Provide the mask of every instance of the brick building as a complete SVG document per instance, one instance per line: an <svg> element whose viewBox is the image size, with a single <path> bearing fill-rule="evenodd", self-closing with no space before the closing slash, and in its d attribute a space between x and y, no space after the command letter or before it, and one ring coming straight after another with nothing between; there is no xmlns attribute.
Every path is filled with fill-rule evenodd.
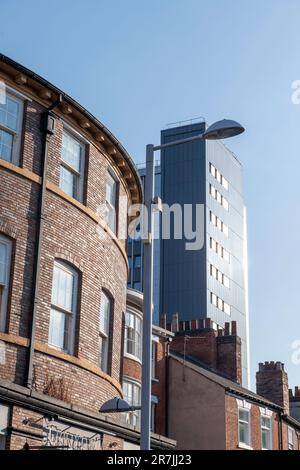
<svg viewBox="0 0 300 470"><path fill-rule="evenodd" d="M142 191L139 176L129 155L109 130L78 103L42 78L1 54L0 60L0 447L13 449L34 448L50 444L58 447L111 448L123 448L124 441L139 442L139 433L124 426L118 415L103 417L97 411L106 400L116 396L122 397L123 314L126 308L126 293L128 266L125 247L127 235L127 207L142 200ZM153 447L172 447L175 443L152 435Z"/></svg>
<svg viewBox="0 0 300 470"><path fill-rule="evenodd" d="M257 394L241 386L241 342L238 336L235 322L225 324L225 329L220 329L208 319L182 322L178 322L178 317L174 314L172 325L168 325L176 335L171 343L168 361L168 436L176 440L179 449L212 449L235 450L240 449L257 450L266 449L273 450L282 449L300 450L300 425L295 410L296 397L289 398L288 377L281 362L268 362L259 364L259 369L256 376Z"/></svg>
<svg viewBox="0 0 300 470"><path fill-rule="evenodd" d="M141 338L143 318L143 293L132 289L128 289L127 294L127 305L125 319L124 352L123 369L123 383L124 397L131 405L139 405L141 401L142 359L142 338ZM151 431L159 435L165 436L167 432L166 413L167 391L167 363L170 343L175 334L163 328L153 325L152 330L152 384ZM140 412L138 411L123 417L127 425L139 428L140 424Z"/></svg>
<svg viewBox="0 0 300 470"><path fill-rule="evenodd" d="M300 392L299 387L295 387L295 390L289 389L289 395L290 409L290 413L292 417L299 421L300 421Z"/></svg>

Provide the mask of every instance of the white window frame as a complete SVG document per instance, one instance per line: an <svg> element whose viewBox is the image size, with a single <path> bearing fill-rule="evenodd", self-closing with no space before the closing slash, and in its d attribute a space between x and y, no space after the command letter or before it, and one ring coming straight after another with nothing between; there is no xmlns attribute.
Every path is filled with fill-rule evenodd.
<svg viewBox="0 0 300 470"><path fill-rule="evenodd" d="M262 414L261 417L261 438L263 443L263 437L262 439L263 433L263 431L268 431L269 433L269 447L263 447L263 444L262 446L262 450L272 450L272 442L273 438L272 427L272 416L267 416L269 415ZM270 425L270 427L263 425L263 419L265 419L269 421Z"/></svg>
<svg viewBox="0 0 300 470"><path fill-rule="evenodd" d="M155 432L156 416L156 407L158 403L158 399L157 396L153 395L151 395L151 432Z"/></svg>
<svg viewBox="0 0 300 470"><path fill-rule="evenodd" d="M73 285L72 300L72 310L66 310L62 307L53 303L53 300L51 300L51 304L49 325L48 344L52 347L68 354L73 355L75 347L75 335L76 325L78 306L78 297L79 275L78 271L70 265L60 260L55 260L53 270L52 293L53 296L54 280L54 274L55 268L66 272L67 273L72 275L74 279ZM52 311L56 311L65 315L65 322L68 322L69 326L67 330L67 335L64 331L64 345L62 348L58 345L54 344L51 337L51 317Z"/></svg>
<svg viewBox="0 0 300 470"><path fill-rule="evenodd" d="M24 103L24 99L22 99L19 93L10 87L5 86L4 90L5 90L4 96L7 96L18 103L19 107L19 112L17 122L17 129L13 130L6 126L0 123L0 129L6 132L11 135L12 135L13 139L12 148L12 154L11 159L9 162L19 167L20 161L20 154L23 125ZM0 157L1 160L1 154Z"/></svg>
<svg viewBox="0 0 300 470"><path fill-rule="evenodd" d="M295 435L294 433L294 429L289 426L288 427L288 450L295 450L294 439Z"/></svg>
<svg viewBox="0 0 300 470"><path fill-rule="evenodd" d="M7 428L9 424L9 418L10 408L7 404L0 403L0 450L5 450L7 432Z"/></svg>
<svg viewBox="0 0 300 470"><path fill-rule="evenodd" d="M5 276L4 283L0 285L0 332L6 332L7 309L8 301L10 286L11 260L12 254L12 241L4 235L0 234L0 243L6 246L6 255Z"/></svg>
<svg viewBox="0 0 300 470"><path fill-rule="evenodd" d="M252 440L251 431L251 408L249 407L243 407L239 406L238 409L238 443L239 447L247 449L252 449L251 444L251 438ZM248 426L248 442L244 442L240 440L240 423L247 424ZM248 415L248 421L247 421L240 419L240 411L246 412Z"/></svg>
<svg viewBox="0 0 300 470"><path fill-rule="evenodd" d="M113 304L112 297L105 291L101 291L101 307L100 312L99 335L99 366L103 372L107 373L109 364L109 349L110 327L112 315ZM104 312L103 313L103 309L104 301L109 308L108 316L108 320L106 322L104 329L101 329L101 316Z"/></svg>
<svg viewBox="0 0 300 470"><path fill-rule="evenodd" d="M128 308L125 314L125 323L124 346L124 355L139 361L141 364L142 358L142 329L143 327L142 316L132 309ZM130 315L134 317L133 340L128 340L128 331L129 327L127 321L127 315ZM134 353L130 353L128 350L128 341L131 341L133 344ZM141 329L140 333L138 332L137 325L137 320L139 320L141 325Z"/></svg>
<svg viewBox="0 0 300 470"><path fill-rule="evenodd" d="M111 231L116 235L117 235L118 225L118 190L119 192L118 185L118 181L114 175L109 171L107 171L106 190L105 202L106 206L106 222ZM110 182L108 181L113 182L114 188L114 204L111 204L107 197L107 190L109 183ZM111 223L110 218L110 214L113 214L113 224Z"/></svg>
<svg viewBox="0 0 300 470"><path fill-rule="evenodd" d="M139 390L138 394L139 398L138 403L133 400L129 400L128 396L124 393L124 399L132 406L141 406L141 383L138 382L126 376L124 376L123 381L123 393L124 391L124 385L125 383L131 387L132 387L132 397L134 397L134 390L135 388ZM127 413L125 414L124 412L124 419L126 423L138 428L140 427L141 412L140 410L136 410Z"/></svg>
<svg viewBox="0 0 300 470"><path fill-rule="evenodd" d="M68 126L64 125L63 130L63 135L66 135L71 138L75 141L80 145L81 151L80 167L79 171L63 160L62 149L61 147L60 170L63 166L63 168L72 174L77 180L76 189L76 193L72 195L65 193L67 194L80 202L83 202L84 183L85 175L85 170L86 148L86 142L77 132L73 130ZM59 183L59 187L63 190L61 187L61 180Z"/></svg>

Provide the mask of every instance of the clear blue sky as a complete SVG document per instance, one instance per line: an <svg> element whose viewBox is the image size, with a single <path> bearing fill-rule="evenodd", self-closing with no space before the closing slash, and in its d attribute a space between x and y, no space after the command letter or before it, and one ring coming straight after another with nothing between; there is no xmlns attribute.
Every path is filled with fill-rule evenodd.
<svg viewBox="0 0 300 470"><path fill-rule="evenodd" d="M248 210L251 352L253 374L259 361L278 360L285 362L291 385L300 385L300 367L291 363L291 343L300 337L300 252L299 248L300 154L300 107L291 103L291 82L300 78L300 0L69 0L45 2L38 0L1 0L0 43L2 52L46 78L76 99L106 124L122 142L137 162L143 162L145 143L159 142L161 128L167 123L204 115L208 122L225 117L234 117L248 129L245 134L227 143L243 163L246 200Z"/></svg>

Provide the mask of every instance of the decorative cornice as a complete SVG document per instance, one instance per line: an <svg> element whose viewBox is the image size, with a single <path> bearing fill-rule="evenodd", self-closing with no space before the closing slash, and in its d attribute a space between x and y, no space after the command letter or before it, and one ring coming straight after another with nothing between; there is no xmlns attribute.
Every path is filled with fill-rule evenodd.
<svg viewBox="0 0 300 470"><path fill-rule="evenodd" d="M56 101L59 95L63 97L63 102L55 112L61 111L63 115L68 116L72 121L72 125L77 126L85 131L89 140L91 140L96 147L100 141L104 149L113 161L112 156L117 155L123 163L116 162L122 176L125 171L129 170L133 173L136 184L129 189L131 197L133 203L142 201L142 190L141 181L135 165L131 158L123 146L109 130L96 118L77 102L50 83L38 75L4 55L0 53L0 73L5 76L23 92L29 94L38 101L45 100L42 104L47 108L51 102Z"/></svg>

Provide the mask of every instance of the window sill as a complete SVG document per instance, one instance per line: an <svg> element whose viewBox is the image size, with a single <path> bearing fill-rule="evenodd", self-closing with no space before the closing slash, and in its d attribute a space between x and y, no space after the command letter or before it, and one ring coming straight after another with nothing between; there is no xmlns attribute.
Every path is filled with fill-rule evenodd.
<svg viewBox="0 0 300 470"><path fill-rule="evenodd" d="M239 448L247 450L253 450L253 449L252 447L248 445L243 443L239 443L238 445L238 449Z"/></svg>
<svg viewBox="0 0 300 470"><path fill-rule="evenodd" d="M66 349L64 349L50 343L48 343L48 347L63 354L65 354L71 356L76 356L68 350Z"/></svg>
<svg viewBox="0 0 300 470"><path fill-rule="evenodd" d="M126 352L124 352L124 357L135 361L136 362L137 362L141 365L142 365L142 361L136 356Z"/></svg>

